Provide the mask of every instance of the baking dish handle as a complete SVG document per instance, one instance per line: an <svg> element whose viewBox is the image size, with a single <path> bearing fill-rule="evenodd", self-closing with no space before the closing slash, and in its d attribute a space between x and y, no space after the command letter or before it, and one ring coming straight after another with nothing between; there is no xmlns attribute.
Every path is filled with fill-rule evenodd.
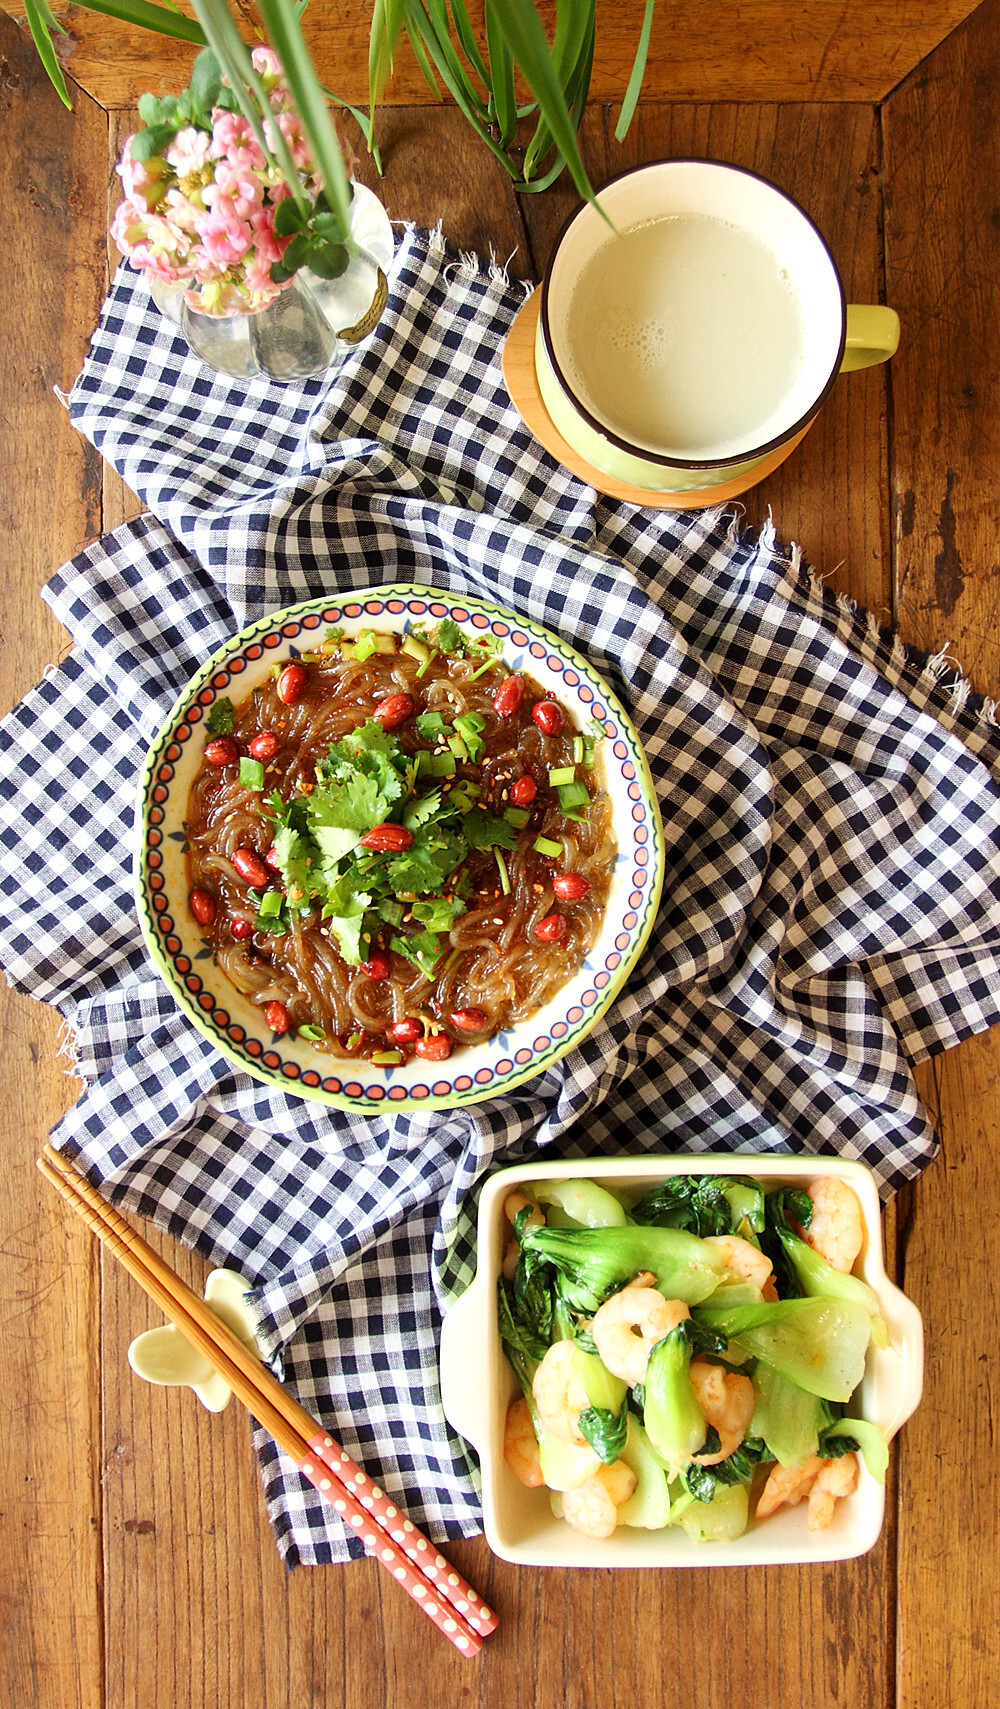
<svg viewBox="0 0 1000 1709"><path fill-rule="evenodd" d="M481 1273L472 1285L447 1312L442 1324L439 1367L443 1410L450 1424L481 1453L488 1441L492 1408L490 1388L491 1350L480 1333L484 1315L483 1295L487 1284Z"/></svg>

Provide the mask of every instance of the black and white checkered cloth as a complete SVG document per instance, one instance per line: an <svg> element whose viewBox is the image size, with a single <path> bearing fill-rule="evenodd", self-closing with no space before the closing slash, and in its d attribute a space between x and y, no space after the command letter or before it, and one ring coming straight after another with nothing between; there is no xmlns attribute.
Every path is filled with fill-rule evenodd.
<svg viewBox="0 0 1000 1709"><path fill-rule="evenodd" d="M398 248L389 307L375 337L328 378L296 388L215 378L190 355L134 274L121 269L70 404L73 419L144 500L151 513L85 550L44 591L76 647L4 721L0 961L16 987L61 1009L86 1090L54 1135L109 1196L253 1281L266 1342L288 1384L434 1537L471 1534L480 1527L474 1465L441 1416L435 1366L440 1312L472 1277L474 1191L486 1171L528 1156L722 1149L835 1152L869 1162L887 1195L932 1157L936 1139L915 1092L911 1064L991 1025L1000 1013L1000 730L942 661L918 658L818 585L772 536L740 537L733 513L664 514L602 499L552 463L516 417L501 382L500 347L524 294L499 272L409 230ZM631 711L649 755L665 822L669 861L662 915L630 986L579 1050L502 1098L453 1113L347 1114L266 1088L233 1069L180 1013L144 953L131 894L132 798L145 747L193 669L238 627L287 603L404 578L490 598L553 628L586 653ZM261 1432L257 1439L279 1544L289 1563L340 1560L360 1547Z"/></svg>

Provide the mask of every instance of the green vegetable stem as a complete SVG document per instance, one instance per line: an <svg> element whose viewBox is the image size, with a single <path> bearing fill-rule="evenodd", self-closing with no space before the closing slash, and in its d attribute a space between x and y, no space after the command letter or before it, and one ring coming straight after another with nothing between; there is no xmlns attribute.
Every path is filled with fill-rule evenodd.
<svg viewBox="0 0 1000 1709"><path fill-rule="evenodd" d="M691 1354L690 1332L682 1322L652 1349L646 1375L644 1409L644 1425L649 1440L671 1472L678 1472L704 1447L707 1433L706 1420L698 1401L689 1373Z"/></svg>
<svg viewBox="0 0 1000 1709"><path fill-rule="evenodd" d="M527 1231L522 1249L542 1255L562 1273L564 1295L581 1310L595 1310L607 1295L642 1271L653 1272L656 1286L667 1297L693 1305L707 1298L721 1280L725 1266L719 1250L680 1229L620 1226L571 1230L536 1228Z"/></svg>

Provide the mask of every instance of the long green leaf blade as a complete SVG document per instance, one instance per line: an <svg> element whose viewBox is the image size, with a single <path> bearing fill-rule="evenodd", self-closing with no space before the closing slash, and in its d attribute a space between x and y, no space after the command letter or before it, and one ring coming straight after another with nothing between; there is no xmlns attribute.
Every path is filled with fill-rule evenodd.
<svg viewBox="0 0 1000 1709"><path fill-rule="evenodd" d="M303 125L312 154L322 178L330 208L337 214L345 235L350 230L350 190L341 146L300 27L288 0L258 0L258 8L270 40L283 66L285 78Z"/></svg>
<svg viewBox="0 0 1000 1709"><path fill-rule="evenodd" d="M202 46L207 45L205 34L196 22L179 13L145 0L85 0L86 9L108 16L140 28Z"/></svg>
<svg viewBox="0 0 1000 1709"><path fill-rule="evenodd" d="M653 19L655 0L646 0L645 12L636 54L615 132L616 140L622 141L627 133L638 102L646 67Z"/></svg>
<svg viewBox="0 0 1000 1709"><path fill-rule="evenodd" d="M262 117L248 79L253 75L249 51L238 32L224 0L193 0L194 8L221 69L270 166L280 171L264 131ZM265 101L265 111L270 109Z"/></svg>
<svg viewBox="0 0 1000 1709"><path fill-rule="evenodd" d="M531 0L503 0L498 10L501 24L516 61L538 102L541 113L550 129L555 143L565 157L568 169L580 194L590 201L596 200L581 157L576 134L561 85L556 74L542 24Z"/></svg>
<svg viewBox="0 0 1000 1709"><path fill-rule="evenodd" d="M497 19L494 0L484 0L484 18L489 58L489 81L493 91L494 103L501 145L506 148L515 139L518 115L515 92L513 55Z"/></svg>
<svg viewBox="0 0 1000 1709"><path fill-rule="evenodd" d="M33 0L25 0L26 13L33 40L44 68L61 101L67 109L72 110L72 104L70 100L64 75L53 45L46 20Z"/></svg>
<svg viewBox="0 0 1000 1709"><path fill-rule="evenodd" d="M476 40L463 0L450 0L451 10L459 42L470 64L479 76L488 91L490 87L490 76Z"/></svg>
<svg viewBox="0 0 1000 1709"><path fill-rule="evenodd" d="M443 81L465 110L470 109L478 114L484 124L489 121L488 107L473 85L451 39L448 14L443 0L410 0L407 10L407 25L411 16L420 28L425 43Z"/></svg>

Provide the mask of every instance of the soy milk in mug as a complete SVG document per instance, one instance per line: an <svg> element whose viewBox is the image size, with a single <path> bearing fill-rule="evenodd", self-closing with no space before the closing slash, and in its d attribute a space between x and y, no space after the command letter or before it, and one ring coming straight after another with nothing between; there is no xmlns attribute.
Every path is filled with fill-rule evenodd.
<svg viewBox="0 0 1000 1709"><path fill-rule="evenodd" d="M766 441L801 371L804 347L803 314L787 270L766 244L752 234L714 216L685 213L644 222L598 249L581 273L570 302L567 332L571 379L580 398L601 423L644 449L693 457L749 435Z"/></svg>

